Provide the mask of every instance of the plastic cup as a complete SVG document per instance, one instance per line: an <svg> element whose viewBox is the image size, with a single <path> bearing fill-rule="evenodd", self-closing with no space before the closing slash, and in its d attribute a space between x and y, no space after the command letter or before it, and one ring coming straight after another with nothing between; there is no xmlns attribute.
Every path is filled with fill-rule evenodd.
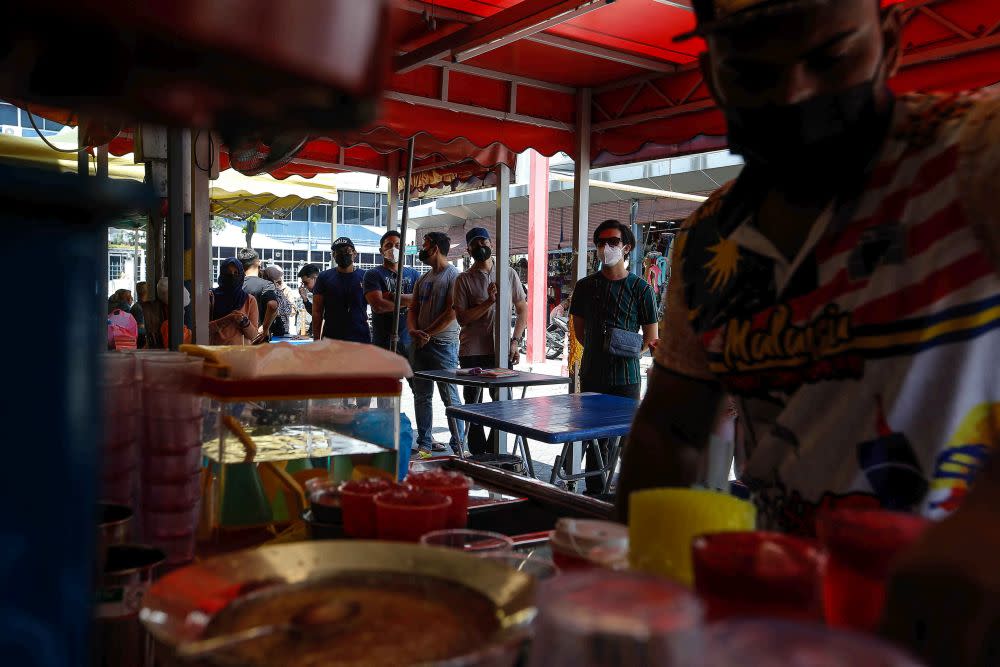
<svg viewBox="0 0 1000 667"><path fill-rule="evenodd" d="M144 456L143 465L143 485L155 482L185 482L201 469L202 451L199 445L184 452L173 454L148 453Z"/></svg>
<svg viewBox="0 0 1000 667"><path fill-rule="evenodd" d="M727 532L698 536L692 543L692 555L696 590L706 606L706 617L709 622L735 617L771 617L823 622L822 587L822 571L825 557L817 542L771 532Z"/></svg>
<svg viewBox="0 0 1000 667"><path fill-rule="evenodd" d="M582 570L606 567L608 563L626 557L628 546L628 528L622 524L607 521L563 518L557 521L555 529L548 534L554 563L563 571Z"/></svg>
<svg viewBox="0 0 1000 667"><path fill-rule="evenodd" d="M181 510L191 507L201 499L201 473L197 472L191 475L186 481L170 482L157 482L149 481L143 485L142 493L143 505L144 510L171 511Z"/></svg>
<svg viewBox="0 0 1000 667"><path fill-rule="evenodd" d="M679 584L650 576L619 572L595 571L562 575L543 584L540 590L535 635L537 639L532 644L527 667L547 667L551 665L643 667L650 664L665 667L688 667L701 664L695 661L700 649L701 604L693 593Z"/></svg>
<svg viewBox="0 0 1000 667"><path fill-rule="evenodd" d="M418 542L424 534L446 528L449 510L452 502L450 497L437 492L424 489L408 489L404 488L381 492L374 497L376 516L377 538L384 540Z"/></svg>
<svg viewBox="0 0 1000 667"><path fill-rule="evenodd" d="M495 562L516 571L529 575L540 581L550 579L560 574L560 569L550 560L530 554L526 554L507 552L488 552L481 555L481 558Z"/></svg>
<svg viewBox="0 0 1000 667"><path fill-rule="evenodd" d="M187 418L159 418L149 415L145 419L145 450L154 453L182 453L196 447L200 447L202 443L202 431L203 419L200 413L196 416Z"/></svg>
<svg viewBox="0 0 1000 667"><path fill-rule="evenodd" d="M142 383L144 387L149 389L192 392L196 390L203 370L204 359L185 355L153 355L148 357L144 357L141 362L142 372Z"/></svg>
<svg viewBox="0 0 1000 667"><path fill-rule="evenodd" d="M433 547L441 547L459 550L476 555L480 555L492 552L507 552L513 548L514 542L510 537L496 532L462 529L448 529L430 532L420 537L420 544Z"/></svg>
<svg viewBox="0 0 1000 667"><path fill-rule="evenodd" d="M755 509L751 503L714 491L672 488L634 492L630 497L629 548L629 561L632 569L670 578L689 586L693 584L691 545L693 539L702 534L729 531L746 531L755 529Z"/></svg>
<svg viewBox="0 0 1000 667"><path fill-rule="evenodd" d="M458 472L437 470L437 471L416 472L409 475L406 479L406 483L416 488L428 489L447 496L452 500L448 518L447 528L464 528L468 521L468 505L469 491L472 481L468 476Z"/></svg>
<svg viewBox="0 0 1000 667"><path fill-rule="evenodd" d="M346 536L362 539L371 539L376 537L376 515L374 498L378 494L385 491L398 488L398 484L381 478L371 478L363 480L351 480L340 485L340 499L344 532Z"/></svg>
<svg viewBox="0 0 1000 667"><path fill-rule="evenodd" d="M102 354L103 372L103 380L102 384L106 386L129 384L133 383L136 378L135 363L135 356L131 354L123 354L116 352L107 352Z"/></svg>
<svg viewBox="0 0 1000 667"><path fill-rule="evenodd" d="M734 620L713 624L705 630L702 655L698 661L691 664L711 666L744 665L759 667L856 667L867 666L890 667L920 667L918 663L893 646L875 638L841 630L832 630L819 624L770 619L757 620Z"/></svg>
<svg viewBox="0 0 1000 667"><path fill-rule="evenodd" d="M844 509L832 511L821 516L817 523L817 532L828 553L828 559L823 587L826 619L830 626L872 631L878 628L885 602L886 585L893 562L897 556L917 540L929 523L926 519L915 515L879 510Z"/></svg>

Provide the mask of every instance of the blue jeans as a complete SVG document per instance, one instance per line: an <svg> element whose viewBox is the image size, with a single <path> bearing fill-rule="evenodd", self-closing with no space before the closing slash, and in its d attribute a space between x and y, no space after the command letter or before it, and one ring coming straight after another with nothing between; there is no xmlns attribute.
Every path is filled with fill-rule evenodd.
<svg viewBox="0 0 1000 667"><path fill-rule="evenodd" d="M458 367L458 342L442 342L431 340L424 347L420 348L413 344L410 351L413 372L429 370L450 370ZM413 390L417 425L417 447L429 447L433 441L432 434L433 412L433 381L414 378L412 386ZM461 405L457 388L454 384L437 383L442 400L446 406ZM448 422L451 433L451 444L454 451L460 454L464 432L464 423L450 418Z"/></svg>

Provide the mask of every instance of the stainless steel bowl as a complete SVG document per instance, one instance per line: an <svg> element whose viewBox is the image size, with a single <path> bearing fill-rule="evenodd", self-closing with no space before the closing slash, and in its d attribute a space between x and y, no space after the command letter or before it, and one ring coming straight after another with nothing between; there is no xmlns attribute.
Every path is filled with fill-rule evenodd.
<svg viewBox="0 0 1000 667"><path fill-rule="evenodd" d="M495 563L452 550L397 543L338 540L325 540L264 547L210 559L173 572L157 582L146 595L140 617L157 644L156 659L165 667L218 664L210 662L181 662L176 655L176 646L202 637L214 614L262 582L270 586L326 580L345 573L396 573L418 578L427 577L460 584L484 596L493 603L500 627L490 641L473 653L456 657L440 664L456 667L513 666L524 642L528 639L535 613L535 582L533 578Z"/></svg>

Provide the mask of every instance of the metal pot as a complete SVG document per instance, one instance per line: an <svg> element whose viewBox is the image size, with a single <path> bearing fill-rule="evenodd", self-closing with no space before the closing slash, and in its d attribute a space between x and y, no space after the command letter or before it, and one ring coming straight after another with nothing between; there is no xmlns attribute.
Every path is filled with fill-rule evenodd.
<svg viewBox="0 0 1000 667"><path fill-rule="evenodd" d="M165 554L160 550L143 545L126 544L108 546L104 570L95 598L95 621L93 666L98 667L153 667L152 642L138 618L144 596L152 582L155 568L165 560Z"/></svg>
<svg viewBox="0 0 1000 667"><path fill-rule="evenodd" d="M107 549L112 545L124 544L131 538L131 520L133 516L133 512L131 508L125 505L119 505L107 503L97 503L97 522L96 572L98 581L103 576Z"/></svg>
<svg viewBox="0 0 1000 667"><path fill-rule="evenodd" d="M179 644L201 638L216 613L265 582L270 586L291 585L327 579L347 573L398 573L413 578L427 577L461 584L486 597L493 603L501 629L476 652L447 660L448 667L513 665L523 644L528 639L534 614L534 578L493 562L473 557L457 551L396 543L326 540L264 547L210 559L173 572L159 580L146 595L140 618L155 640L158 663L165 667L193 665L178 661L175 650Z"/></svg>

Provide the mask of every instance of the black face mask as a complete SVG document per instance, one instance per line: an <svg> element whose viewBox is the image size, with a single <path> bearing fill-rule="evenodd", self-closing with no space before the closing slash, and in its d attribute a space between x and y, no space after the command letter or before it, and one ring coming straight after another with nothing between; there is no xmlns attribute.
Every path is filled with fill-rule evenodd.
<svg viewBox="0 0 1000 667"><path fill-rule="evenodd" d="M421 249L418 253L418 259L425 264L429 264L430 255L430 251L426 249Z"/></svg>
<svg viewBox="0 0 1000 667"><path fill-rule="evenodd" d="M348 252L349 253L336 253L334 257L336 264L341 268L346 268L350 267L353 263L353 254Z"/></svg>
<svg viewBox="0 0 1000 667"><path fill-rule="evenodd" d="M219 274L218 280L219 286L223 288L232 288L236 286L236 275L226 272Z"/></svg>
<svg viewBox="0 0 1000 667"><path fill-rule="evenodd" d="M471 255L476 261L481 262L486 260L491 257L491 248L484 246L478 246L471 251Z"/></svg>
<svg viewBox="0 0 1000 667"><path fill-rule="evenodd" d="M817 96L795 104L749 108L726 108L730 151L744 157L746 161L780 181L816 181L828 178L842 180L845 175L863 173L880 148L887 128L891 111L882 112L877 109L874 81L870 81L837 93Z"/></svg>

